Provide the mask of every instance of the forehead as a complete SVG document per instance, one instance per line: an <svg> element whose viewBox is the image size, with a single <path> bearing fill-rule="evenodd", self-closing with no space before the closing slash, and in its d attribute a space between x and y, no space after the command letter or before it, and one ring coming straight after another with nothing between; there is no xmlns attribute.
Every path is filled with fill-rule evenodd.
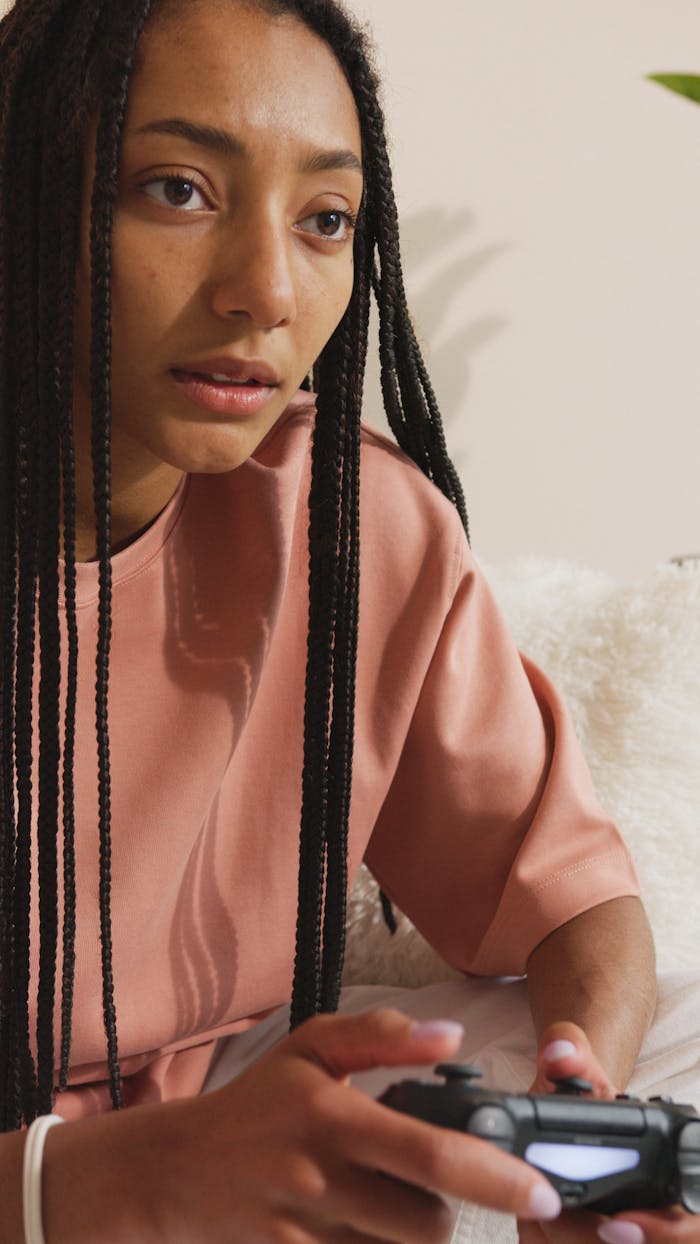
<svg viewBox="0 0 700 1244"><path fill-rule="evenodd" d="M340 65L328 45L294 16L272 16L244 0L191 0L187 6L159 10L147 26L140 43L138 62L130 86L127 127L131 128L158 117L183 116L205 124L231 129L245 141L251 136L276 143L286 140L310 147L345 146L361 154L360 129L354 97Z"/></svg>

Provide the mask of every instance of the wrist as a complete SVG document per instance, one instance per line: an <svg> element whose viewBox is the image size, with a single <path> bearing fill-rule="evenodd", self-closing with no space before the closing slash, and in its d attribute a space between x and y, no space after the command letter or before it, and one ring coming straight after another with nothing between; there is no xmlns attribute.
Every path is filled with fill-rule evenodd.
<svg viewBox="0 0 700 1244"><path fill-rule="evenodd" d="M1 1137L0 1184L0 1244L23 1244L24 1238L22 1196L23 1155L26 1133L14 1132Z"/></svg>
<svg viewBox="0 0 700 1244"><path fill-rule="evenodd" d="M148 1240L141 1228L135 1194L138 1181L132 1178L129 1157L122 1142L121 1115L109 1114L82 1119L52 1130L46 1138L43 1175L43 1215L45 1244L114 1244L114 1240Z"/></svg>

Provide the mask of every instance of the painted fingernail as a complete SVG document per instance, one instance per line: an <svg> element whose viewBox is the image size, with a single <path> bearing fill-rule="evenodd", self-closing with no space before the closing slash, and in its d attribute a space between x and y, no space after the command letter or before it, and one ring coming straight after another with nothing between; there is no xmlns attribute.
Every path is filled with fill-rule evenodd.
<svg viewBox="0 0 700 1244"><path fill-rule="evenodd" d="M418 1040L429 1039L439 1037L457 1039L462 1039L464 1035L464 1026L456 1021L440 1020L433 1020L412 1025L411 1036Z"/></svg>
<svg viewBox="0 0 700 1244"><path fill-rule="evenodd" d="M567 1040L556 1040L545 1047L542 1052L542 1056L545 1061L556 1061L572 1055L576 1053L576 1046L571 1042Z"/></svg>
<svg viewBox="0 0 700 1244"><path fill-rule="evenodd" d="M645 1238L644 1232L637 1224L628 1222L607 1222L598 1227L598 1237L607 1244L644 1244Z"/></svg>
<svg viewBox="0 0 700 1244"><path fill-rule="evenodd" d="M548 1183L538 1183L533 1190L530 1199L530 1213L533 1218L539 1220L551 1220L557 1218L562 1210L562 1202L554 1187Z"/></svg>

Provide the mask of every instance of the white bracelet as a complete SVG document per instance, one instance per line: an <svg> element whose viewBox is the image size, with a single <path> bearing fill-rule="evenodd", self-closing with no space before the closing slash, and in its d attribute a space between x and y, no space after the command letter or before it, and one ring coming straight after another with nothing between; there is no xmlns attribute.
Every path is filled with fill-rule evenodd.
<svg viewBox="0 0 700 1244"><path fill-rule="evenodd" d="M37 1118L30 1126L27 1131L23 1159L23 1211L25 1244L45 1244L43 1229L42 1208L42 1163L45 1140L48 1132L54 1125L65 1122L59 1115L45 1115Z"/></svg>

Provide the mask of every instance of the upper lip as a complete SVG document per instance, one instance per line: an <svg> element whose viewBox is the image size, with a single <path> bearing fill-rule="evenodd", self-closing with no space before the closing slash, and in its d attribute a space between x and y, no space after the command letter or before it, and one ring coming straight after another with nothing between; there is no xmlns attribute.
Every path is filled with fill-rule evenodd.
<svg viewBox="0 0 700 1244"><path fill-rule="evenodd" d="M216 356L176 365L172 370L206 375L217 374L224 375L231 381L245 382L251 380L271 386L279 386L280 379L275 369L263 360L255 358L241 358L229 356Z"/></svg>

